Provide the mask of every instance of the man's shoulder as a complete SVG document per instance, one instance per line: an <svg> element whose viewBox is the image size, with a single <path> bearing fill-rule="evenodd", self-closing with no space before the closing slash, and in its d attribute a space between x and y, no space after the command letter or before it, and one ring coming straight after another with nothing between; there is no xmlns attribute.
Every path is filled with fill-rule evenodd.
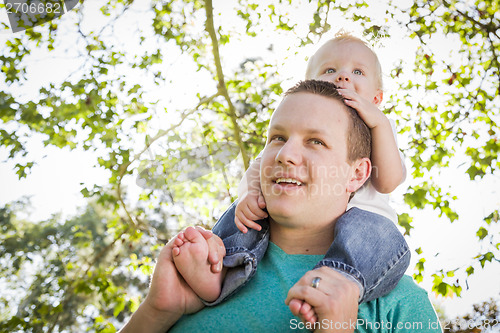
<svg viewBox="0 0 500 333"><path fill-rule="evenodd" d="M398 283L396 287L388 294L367 303L365 303L367 308L378 309L378 311L390 309L394 308L398 304L407 304L417 302L417 303L424 302L428 302L428 295L426 291L422 288L416 284L412 277L404 275Z"/></svg>
<svg viewBox="0 0 500 333"><path fill-rule="evenodd" d="M379 332L380 330L369 329L382 318L397 332L411 332L416 331L433 333L441 331L438 319L435 311L430 301L427 293L424 289L417 285L411 277L404 275L395 288L389 294L359 306L358 319L367 324L357 330L360 332Z"/></svg>
<svg viewBox="0 0 500 333"><path fill-rule="evenodd" d="M428 293L414 281L412 277L407 275L403 275L403 276L397 285L395 289L396 291L403 290L408 290L410 291Z"/></svg>
<svg viewBox="0 0 500 333"><path fill-rule="evenodd" d="M395 301L400 299L409 297L413 296L420 297L428 297L428 292L418 285L416 283L413 278L407 275L404 275L399 282L395 288L392 292L385 296Z"/></svg>
<svg viewBox="0 0 500 333"><path fill-rule="evenodd" d="M423 288L416 284L412 277L404 275L399 282L393 291L386 295L378 299L378 306L385 310L387 310L401 307L405 307L405 308L409 305L416 307L421 306L426 306L430 304L430 302L427 291L423 289Z"/></svg>

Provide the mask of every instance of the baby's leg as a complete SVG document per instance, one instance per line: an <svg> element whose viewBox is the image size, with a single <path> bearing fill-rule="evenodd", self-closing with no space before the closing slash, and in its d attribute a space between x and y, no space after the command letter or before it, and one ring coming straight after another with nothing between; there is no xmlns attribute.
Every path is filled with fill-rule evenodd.
<svg viewBox="0 0 500 333"><path fill-rule="evenodd" d="M175 246L172 251L174 262L178 271L197 295L205 301L211 302L217 299L221 291L222 277L222 273L212 273L211 269L211 265L208 261L208 245L207 240L203 237L201 233L194 228L189 227L182 233L180 233L174 242Z"/></svg>
<svg viewBox="0 0 500 333"><path fill-rule="evenodd" d="M335 226L335 238L324 259L314 267L327 266L338 271L358 285L360 296L359 303L364 303L385 295L394 289L410 264L410 250L404 238L397 228L394 222L387 218L378 214L353 207L337 219Z"/></svg>

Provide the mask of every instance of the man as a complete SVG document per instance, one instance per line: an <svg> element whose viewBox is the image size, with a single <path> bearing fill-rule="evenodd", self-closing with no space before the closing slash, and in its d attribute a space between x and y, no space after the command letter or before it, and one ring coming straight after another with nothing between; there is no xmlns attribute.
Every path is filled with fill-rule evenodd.
<svg viewBox="0 0 500 333"><path fill-rule="evenodd" d="M415 285L409 277L404 277L393 292L386 296L362 305L358 308L359 290L354 282L328 267L310 270L329 249L336 236L334 232L337 219L345 212L351 194L361 187L370 175L370 131L353 110L345 105L333 84L321 81L304 81L290 90L272 116L266 145L261 162L261 185L270 218L262 222L262 230L234 236L248 240L248 245L237 249L230 248L231 241L225 244L228 252L224 262L228 269L223 294L227 289L233 295L224 303L198 311L204 307L200 300L179 274L173 262L172 250L175 246L172 241L161 251L153 277L149 294L122 332L163 332L175 325L172 331L230 331L241 330L257 332L308 329L324 332L381 331L404 331L439 332L436 315L424 291ZM198 230L204 238L192 241L199 244L207 239L210 246L217 244L217 237ZM206 250L202 257L200 269L209 270L211 261ZM257 271L246 264L256 257L263 256ZM315 319L304 324L293 315L305 320ZM195 315L181 317L199 311ZM239 280L244 279L243 288Z"/></svg>

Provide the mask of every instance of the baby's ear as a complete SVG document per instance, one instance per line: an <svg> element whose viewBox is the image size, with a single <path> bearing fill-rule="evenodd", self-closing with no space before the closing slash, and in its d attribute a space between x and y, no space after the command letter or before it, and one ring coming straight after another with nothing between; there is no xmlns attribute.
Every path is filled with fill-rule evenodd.
<svg viewBox="0 0 500 333"><path fill-rule="evenodd" d="M373 100L373 104L377 105L378 106L382 103L383 99L383 92L382 90L378 90L376 95L374 96Z"/></svg>

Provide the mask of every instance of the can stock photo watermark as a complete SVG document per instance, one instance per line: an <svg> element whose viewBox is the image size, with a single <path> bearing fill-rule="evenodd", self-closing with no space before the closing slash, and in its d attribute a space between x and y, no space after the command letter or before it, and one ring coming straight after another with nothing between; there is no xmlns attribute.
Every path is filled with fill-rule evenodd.
<svg viewBox="0 0 500 333"><path fill-rule="evenodd" d="M24 31L53 20L72 10L79 2L78 0L4 0L4 9L6 10L11 30L14 33Z"/></svg>

